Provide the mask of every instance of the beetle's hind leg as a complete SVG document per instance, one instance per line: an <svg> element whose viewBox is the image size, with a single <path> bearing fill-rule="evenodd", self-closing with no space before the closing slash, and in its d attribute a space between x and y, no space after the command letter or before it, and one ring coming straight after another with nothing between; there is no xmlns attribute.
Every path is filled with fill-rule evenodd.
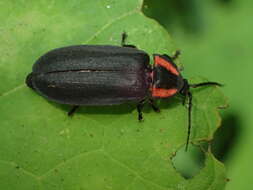
<svg viewBox="0 0 253 190"><path fill-rule="evenodd" d="M73 115L79 107L80 106L75 106L77 105L73 106L71 110L68 112L68 116L73 116Z"/></svg>
<svg viewBox="0 0 253 190"><path fill-rule="evenodd" d="M144 99L142 100L137 104L138 118L139 121L143 121L142 110L144 106L146 100Z"/></svg>
<svg viewBox="0 0 253 190"><path fill-rule="evenodd" d="M136 46L132 45L126 44L127 34L128 33L124 32L122 33L121 44L122 47L127 47L136 48Z"/></svg>
<svg viewBox="0 0 253 190"><path fill-rule="evenodd" d="M159 107L155 105L154 100L150 98L149 101L149 103L154 111L158 113L160 112L160 111Z"/></svg>

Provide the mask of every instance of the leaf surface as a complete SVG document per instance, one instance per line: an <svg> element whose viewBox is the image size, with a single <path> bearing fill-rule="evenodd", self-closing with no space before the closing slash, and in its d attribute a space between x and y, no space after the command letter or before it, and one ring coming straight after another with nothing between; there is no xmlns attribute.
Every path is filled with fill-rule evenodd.
<svg viewBox="0 0 253 190"><path fill-rule="evenodd" d="M31 70L32 65L37 58L46 52L54 48L76 44L109 44L120 45L122 31L128 33L127 43L133 44L149 53L172 54L175 48L169 35L157 22L144 16L141 11L142 1L130 0L87 0L83 3L79 1L50 1L40 0L27 3L20 0L14 3L10 1L4 3L1 7L0 17L3 21L0 25L0 48L1 54L0 61L1 79L0 92L0 135L0 189L42 189L52 190L59 189L84 189L90 190L113 189L131 190L206 189L221 189L225 184L224 167L210 153L206 153L206 165L192 180L185 180L174 168L170 159L179 148L185 144L187 129L187 109L182 105L179 97L160 102L161 114L154 113L149 107L144 109L145 122L139 123L134 105L124 105L108 107L82 107L73 118L67 117L66 113L71 107L50 102L35 93L24 84L25 77ZM224 106L226 102L224 97L217 87L207 87L193 91L194 99L193 106L193 128L190 141L197 143L201 140L210 140L220 123L217 107Z"/></svg>

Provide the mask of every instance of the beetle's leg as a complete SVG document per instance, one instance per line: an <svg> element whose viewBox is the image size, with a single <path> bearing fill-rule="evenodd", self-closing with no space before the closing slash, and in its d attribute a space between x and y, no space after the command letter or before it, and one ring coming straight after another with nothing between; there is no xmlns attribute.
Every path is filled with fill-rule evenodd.
<svg viewBox="0 0 253 190"><path fill-rule="evenodd" d="M160 111L159 107L156 106L153 99L150 98L149 101L149 103L154 111L158 113L160 112Z"/></svg>
<svg viewBox="0 0 253 190"><path fill-rule="evenodd" d="M176 50L174 54L173 54L171 58L172 58L173 62L174 61L177 59L179 59L177 58L181 55L181 51L180 50ZM179 70L179 71L183 71L184 69L182 65L180 64L178 65L177 66Z"/></svg>
<svg viewBox="0 0 253 190"><path fill-rule="evenodd" d="M183 95L183 99L182 103L184 106L187 98L187 96L186 95Z"/></svg>
<svg viewBox="0 0 253 190"><path fill-rule="evenodd" d="M125 43L127 36L126 32L123 32L122 35L121 42L121 46L124 46L125 44Z"/></svg>
<svg viewBox="0 0 253 190"><path fill-rule="evenodd" d="M138 116L138 120L141 121L143 120L142 111L143 108L145 103L145 99L141 100L137 105Z"/></svg>
<svg viewBox="0 0 253 190"><path fill-rule="evenodd" d="M124 32L122 33L121 46L123 47L127 47L136 48L136 46L132 45L130 45L126 44L126 40L127 36L126 32Z"/></svg>
<svg viewBox="0 0 253 190"><path fill-rule="evenodd" d="M176 50L174 54L171 58L174 60L178 58L180 56L181 52L180 50Z"/></svg>
<svg viewBox="0 0 253 190"><path fill-rule="evenodd" d="M71 110L68 112L68 116L73 116L74 112L78 109L79 106L75 106L77 105L73 106Z"/></svg>

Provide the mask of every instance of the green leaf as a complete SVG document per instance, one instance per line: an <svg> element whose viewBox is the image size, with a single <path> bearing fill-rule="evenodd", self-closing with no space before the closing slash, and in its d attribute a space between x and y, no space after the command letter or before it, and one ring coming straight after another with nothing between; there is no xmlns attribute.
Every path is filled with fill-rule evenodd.
<svg viewBox="0 0 253 190"><path fill-rule="evenodd" d="M112 44L119 45L123 30L129 34L128 43L133 44L149 53L163 53L172 54L175 48L171 39L165 30L155 21L144 16L141 11L142 1L130 0L86 0L85 2L69 0L63 1L50 1L42 0L26 2L20 0L4 2L0 7L0 42L0 69L1 73L0 100L0 189L10 190L21 189L69 189L99 190L103 189L126 190L204 189L222 189L225 184L224 166L216 160L210 152L206 153L206 160L205 167L193 178L189 180L184 179L175 169L172 164L171 158L179 148L185 144L187 132L187 108L182 105L179 97L161 101L160 105L162 109L160 114L154 113L148 107L144 111L145 122L139 123L134 105L124 105L108 107L82 107L73 118L69 118L66 113L71 107L49 102L26 87L24 81L34 62L40 55L54 48L76 44ZM217 87L206 87L193 91L193 129L191 135L191 141L196 144L203 140L210 140L220 123L217 107L223 107L226 103L224 97Z"/></svg>

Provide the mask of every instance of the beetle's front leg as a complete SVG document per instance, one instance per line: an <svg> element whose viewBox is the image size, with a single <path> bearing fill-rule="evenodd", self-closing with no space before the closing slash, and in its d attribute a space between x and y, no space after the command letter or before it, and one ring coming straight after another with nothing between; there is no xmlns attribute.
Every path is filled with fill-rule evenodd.
<svg viewBox="0 0 253 190"><path fill-rule="evenodd" d="M73 116L73 115L75 112L79 107L80 106L75 106L77 105L73 106L71 110L68 112L68 116Z"/></svg>
<svg viewBox="0 0 253 190"><path fill-rule="evenodd" d="M181 51L180 50L176 50L172 56L173 57L171 57L174 62L176 59L179 59L177 58L181 55ZM183 71L184 69L182 65L178 66L179 71Z"/></svg>
<svg viewBox="0 0 253 190"><path fill-rule="evenodd" d="M182 99L182 105L184 106L186 102L187 96L183 96Z"/></svg>
<svg viewBox="0 0 253 190"><path fill-rule="evenodd" d="M174 60L175 60L181 55L181 51L180 50L176 50L174 54L173 54L171 58Z"/></svg>
<svg viewBox="0 0 253 190"><path fill-rule="evenodd" d="M149 98L149 103L154 111L158 113L160 112L160 110L158 106L156 106L153 99Z"/></svg>

